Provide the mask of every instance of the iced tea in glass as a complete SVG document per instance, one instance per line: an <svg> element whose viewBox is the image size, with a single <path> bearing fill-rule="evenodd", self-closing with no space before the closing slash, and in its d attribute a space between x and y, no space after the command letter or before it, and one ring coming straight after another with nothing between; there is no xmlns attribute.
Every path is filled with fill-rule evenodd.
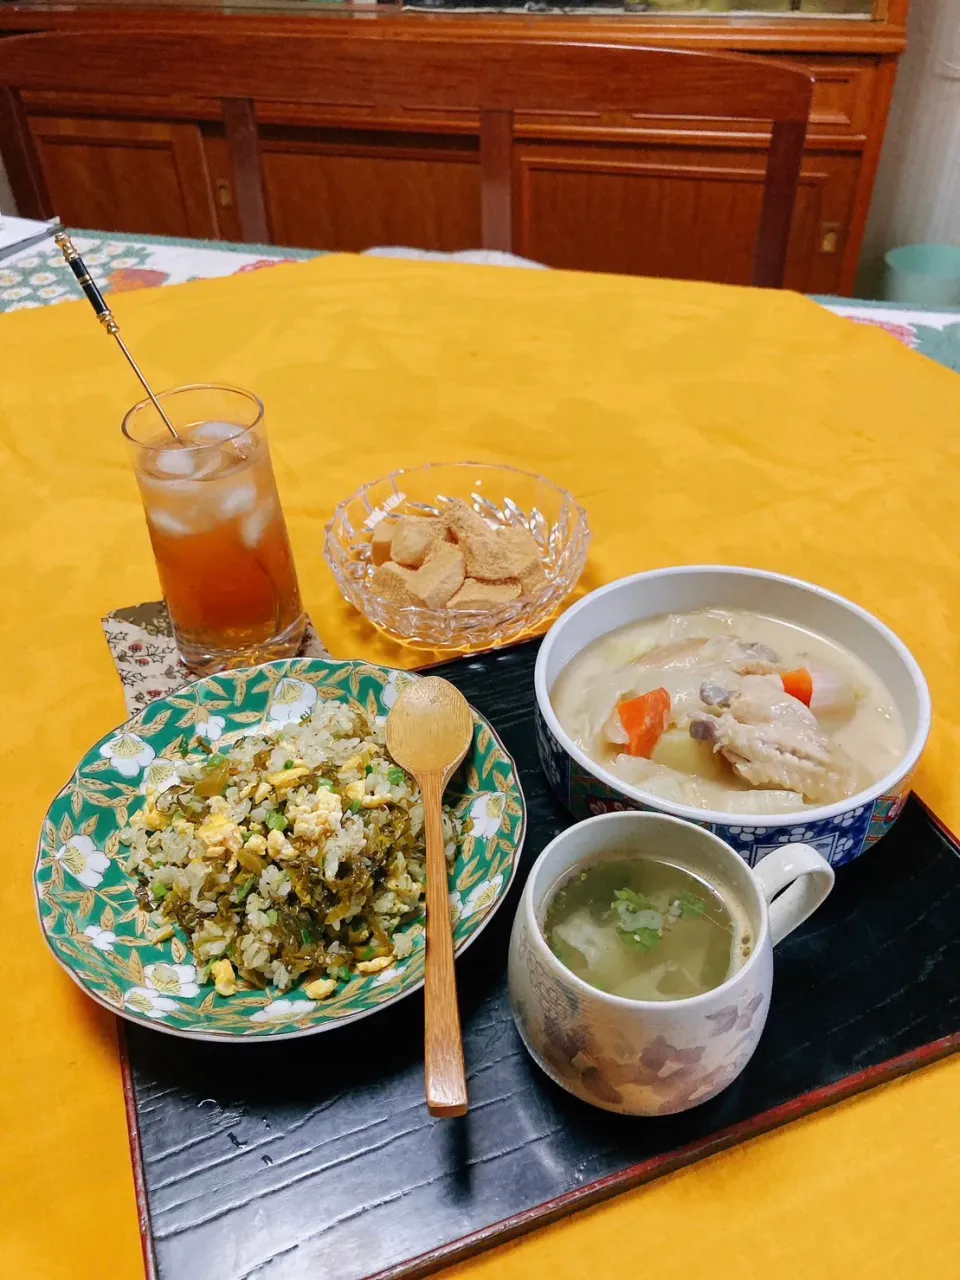
<svg viewBox="0 0 960 1280"><path fill-rule="evenodd" d="M177 646L185 665L198 674L295 655L302 640L305 622L288 534L277 493L265 431L263 405L252 393L231 387L196 385L161 393L159 398L181 441L174 440L148 399L136 405L124 418L123 431L130 444L162 589L171 617Z"/></svg>

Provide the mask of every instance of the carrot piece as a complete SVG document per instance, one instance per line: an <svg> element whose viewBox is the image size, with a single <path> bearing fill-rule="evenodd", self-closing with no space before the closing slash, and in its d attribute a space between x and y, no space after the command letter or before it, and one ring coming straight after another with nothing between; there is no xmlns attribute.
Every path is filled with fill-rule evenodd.
<svg viewBox="0 0 960 1280"><path fill-rule="evenodd" d="M803 667L781 674L782 683L785 692L809 707L813 696L813 680L810 672Z"/></svg>
<svg viewBox="0 0 960 1280"><path fill-rule="evenodd" d="M629 736L627 754L648 759L671 720L671 700L669 692L661 687L618 704L618 713L622 726Z"/></svg>

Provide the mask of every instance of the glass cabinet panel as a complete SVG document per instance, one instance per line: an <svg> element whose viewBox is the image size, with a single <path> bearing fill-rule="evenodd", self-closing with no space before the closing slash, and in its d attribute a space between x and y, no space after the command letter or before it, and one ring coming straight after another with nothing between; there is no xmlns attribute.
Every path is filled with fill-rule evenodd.
<svg viewBox="0 0 960 1280"><path fill-rule="evenodd" d="M704 18L737 15L776 16L845 17L867 19L881 16L877 11L880 0L402 0L404 7L426 10L517 11L534 14L573 13L613 16L620 14L679 15Z"/></svg>

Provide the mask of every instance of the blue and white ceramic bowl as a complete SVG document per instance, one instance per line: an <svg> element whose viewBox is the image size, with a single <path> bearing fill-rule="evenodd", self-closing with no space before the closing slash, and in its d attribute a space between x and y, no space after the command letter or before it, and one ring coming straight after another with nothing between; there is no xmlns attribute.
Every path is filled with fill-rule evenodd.
<svg viewBox="0 0 960 1280"><path fill-rule="evenodd" d="M535 673L538 747L542 766L558 798L578 820L609 811L635 809L660 811L707 827L738 851L751 866L784 843L801 842L812 845L835 867L853 860L884 835L899 814L930 729L930 697L923 674L907 647L883 624L856 605L828 591L793 578L751 569L719 566L683 566L636 574L594 591L564 613L547 634L539 652ZM899 765L871 788L841 802L796 813L761 818L699 809L662 800L622 781L589 758L563 730L552 707L549 693L561 671L585 645L621 626L667 613L680 613L707 607L719 607L764 613L798 624L844 645L869 665L886 683L904 720L907 748Z"/></svg>

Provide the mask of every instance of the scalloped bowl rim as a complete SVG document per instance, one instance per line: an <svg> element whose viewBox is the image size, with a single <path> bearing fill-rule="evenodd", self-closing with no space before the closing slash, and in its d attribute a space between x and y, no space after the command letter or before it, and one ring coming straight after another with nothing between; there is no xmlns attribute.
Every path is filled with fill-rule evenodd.
<svg viewBox="0 0 960 1280"><path fill-rule="evenodd" d="M125 1006L120 1009L85 984L78 973L58 953L44 926L37 874L43 857L42 824L32 874L34 905L41 934L56 962L87 997L113 1015L161 1033L193 1041L239 1044L265 1044L319 1034L352 1024L392 1006L423 988L426 973L415 982L369 1008L311 1026L288 1031L273 1031L267 1036L243 1036L230 1032L215 1033L181 1028L139 1014ZM527 804L515 759L505 746L498 732L488 719L468 703L472 712L489 732L510 764L522 810L518 834L510 866L510 873L501 886L497 896L472 933L456 946L454 955L457 960L487 927L506 899L515 881L525 841L527 825ZM414 671L405 671L360 659L306 658L331 666L354 666L411 679L422 679L423 675ZM80 761L115 736L126 731L133 732L144 712L138 712L106 733L81 754ZM252 673L288 663L291 659L278 659L265 663L212 674L211 678ZM44 818L68 788L80 765L79 760L66 783L60 788L47 807ZM207 677L189 683L199 683Z"/></svg>
<svg viewBox="0 0 960 1280"><path fill-rule="evenodd" d="M509 464L464 460L450 462L432 462L413 467L401 468L364 484L350 496L339 503L325 528L324 555L331 567L333 527L341 519L346 508L356 501L370 489L398 478L442 468L472 467L513 474L548 486L571 504L583 529L584 536L589 540L590 531L587 513L571 492L547 477ZM413 619L421 617L449 617L462 618L466 624L472 619L494 622L500 619L507 621L517 620L526 612L535 612L535 607L549 603L548 596L559 584L551 583L534 596L486 609L434 609L427 607L395 604L367 583L356 582L358 594L369 595L386 605L397 615ZM571 590L576 583L571 583L565 590Z"/></svg>
<svg viewBox="0 0 960 1280"><path fill-rule="evenodd" d="M620 578L588 594L561 614L546 635L537 656L534 679L536 701L548 729L566 754L597 780L644 806L700 825L707 823L722 827L790 827L832 818L859 806L870 804L896 788L914 770L929 737L932 711L929 690L921 668L903 641L888 627L868 611L844 597L805 580L773 572L737 566L700 564L650 570ZM713 574L755 579L801 590L850 613L873 630L885 642L903 665L917 701L917 725L898 764L870 787L842 801L783 814L750 814L697 808L666 800L628 782L600 766L578 747L561 726L552 705L547 684L547 667L556 641L570 621L588 611L602 609L604 600L630 586L677 577L689 577L700 574ZM598 632L597 639L614 628ZM721 600L712 607L724 607Z"/></svg>

